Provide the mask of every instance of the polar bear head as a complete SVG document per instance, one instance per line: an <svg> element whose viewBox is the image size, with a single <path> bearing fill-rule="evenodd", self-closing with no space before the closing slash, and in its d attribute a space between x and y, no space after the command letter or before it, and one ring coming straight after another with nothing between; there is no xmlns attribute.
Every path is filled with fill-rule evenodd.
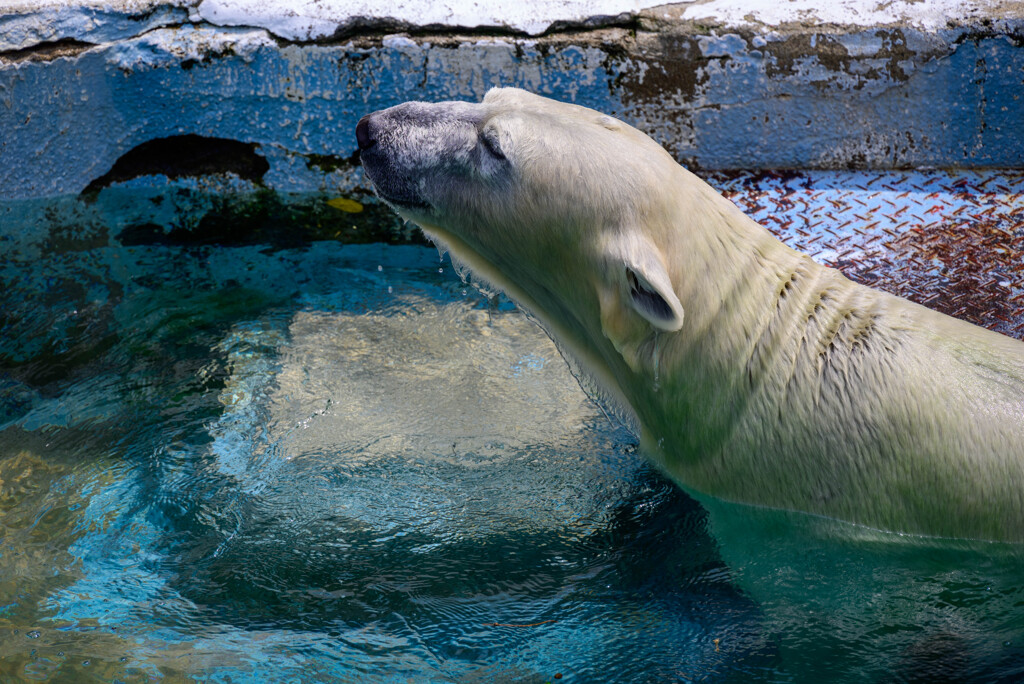
<svg viewBox="0 0 1024 684"><path fill-rule="evenodd" d="M434 103L410 102L365 116L356 128L362 163L378 195L405 218L417 224L475 274L503 290L541 321L551 336L618 398L635 405L636 399L621 390L638 384L628 374L657 375L659 350L665 350L665 339L684 328L687 317L680 295L689 276L669 256L688 249L686 232L678 226L699 187L677 181L685 171L657 143L628 125L593 110L540 97L517 89L492 89L481 103L448 102Z"/></svg>

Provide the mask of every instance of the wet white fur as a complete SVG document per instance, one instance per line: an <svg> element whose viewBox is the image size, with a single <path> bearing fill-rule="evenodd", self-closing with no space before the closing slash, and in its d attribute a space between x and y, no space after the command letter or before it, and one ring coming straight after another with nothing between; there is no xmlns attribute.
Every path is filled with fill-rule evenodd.
<svg viewBox="0 0 1024 684"><path fill-rule="evenodd" d="M375 114L383 148L430 208L396 207L482 277L509 292L635 419L645 452L668 475L689 489L728 500L820 514L891 531L966 538L1024 541L1024 344L856 283L786 247L637 130L597 112L512 89L495 89L480 103L414 104L441 118L426 124L398 108ZM635 275L640 285L663 296L672 313L664 319L637 308L630 286ZM485 132L497 141L504 160L491 155L480 139Z"/></svg>

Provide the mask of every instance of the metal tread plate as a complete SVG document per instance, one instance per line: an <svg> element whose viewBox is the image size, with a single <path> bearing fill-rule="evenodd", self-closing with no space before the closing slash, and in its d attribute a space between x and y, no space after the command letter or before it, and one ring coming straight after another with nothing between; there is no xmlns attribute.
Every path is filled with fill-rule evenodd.
<svg viewBox="0 0 1024 684"><path fill-rule="evenodd" d="M1024 171L1018 170L933 171L873 171L710 172L704 178L788 245L841 272L854 281L904 297L934 309L1020 339L1024 339Z"/></svg>

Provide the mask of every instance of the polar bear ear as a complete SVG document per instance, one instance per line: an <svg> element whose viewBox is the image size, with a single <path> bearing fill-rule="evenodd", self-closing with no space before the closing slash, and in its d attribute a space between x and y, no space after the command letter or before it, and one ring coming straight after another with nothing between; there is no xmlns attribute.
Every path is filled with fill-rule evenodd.
<svg viewBox="0 0 1024 684"><path fill-rule="evenodd" d="M626 275L630 300L633 308L654 327L662 331L673 332L682 328L684 317L684 311L677 297L670 287L660 287L650 282L668 282L668 276L662 268L661 273L653 274L648 271L646 275L640 270L627 266Z"/></svg>
<svg viewBox="0 0 1024 684"><path fill-rule="evenodd" d="M682 329L685 311L674 291L670 277L664 266L658 249L646 239L629 235L616 237L608 246L608 253L613 267L619 270L624 281L629 304L636 312L658 330L672 332Z"/></svg>

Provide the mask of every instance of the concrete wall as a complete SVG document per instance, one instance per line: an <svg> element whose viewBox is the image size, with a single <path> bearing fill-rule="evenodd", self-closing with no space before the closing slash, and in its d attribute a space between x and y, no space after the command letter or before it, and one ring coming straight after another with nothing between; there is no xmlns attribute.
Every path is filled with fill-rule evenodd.
<svg viewBox="0 0 1024 684"><path fill-rule="evenodd" d="M276 191L365 195L355 157L354 125L362 114L406 100L478 99L493 85L512 85L604 110L654 135L681 161L697 169L981 167L1024 167L1024 3L919 1L881 5L848 1L823 10L808 3L709 2L618 9L614 2L602 2L599 15L583 11L587 3L534 2L509 20L443 2L427 26L414 24L415 3L401 4L410 16L371 16L370 3L267 1L257 11L227 0L216 2L22 2L0 1L0 201L102 192L105 187L198 178ZM180 151L207 148L205 160Z"/></svg>

